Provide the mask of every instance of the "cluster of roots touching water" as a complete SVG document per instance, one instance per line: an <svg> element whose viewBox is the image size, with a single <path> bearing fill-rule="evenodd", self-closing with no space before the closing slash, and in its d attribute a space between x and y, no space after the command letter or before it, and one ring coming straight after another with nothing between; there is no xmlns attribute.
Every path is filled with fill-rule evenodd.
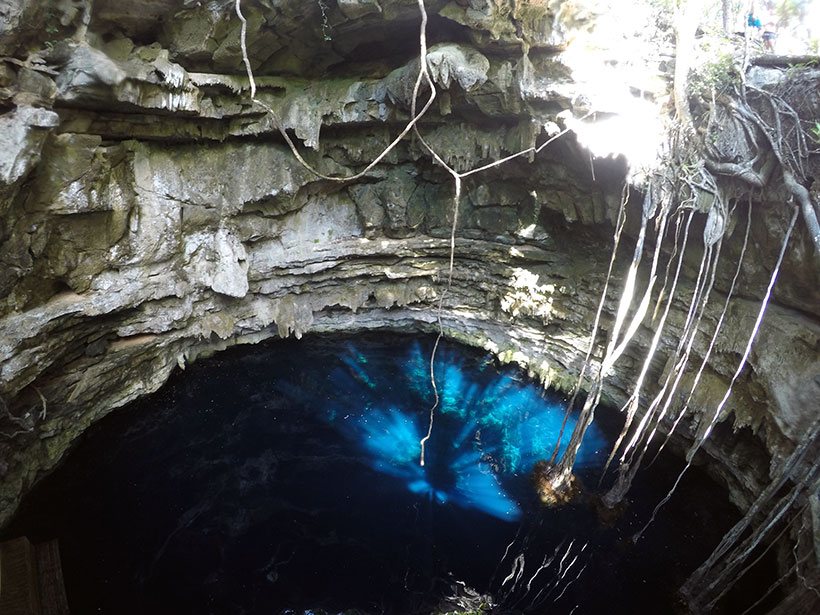
<svg viewBox="0 0 820 615"><path fill-rule="evenodd" d="M779 240L781 246L744 351L718 405L703 412L700 428L686 455L686 466L654 514L667 502L715 426L750 355L798 217L802 218L814 244L816 262L820 262L820 232L818 204L812 200L806 163L811 152L808 125L787 101L787 92L764 90L747 83L746 74L751 64L744 48L733 70L738 77L721 90L695 95L689 88L690 42L694 40L697 2L692 2L690 12L682 11L677 26L677 59L675 81L675 116L670 125L664 161L636 188L643 193L639 230L607 340L602 340L601 317L626 221L629 186L625 188L613 235L612 255L582 367L565 412L570 415L581 392L586 394L566 452L558 459L558 442L550 457L536 466L534 484L544 504L557 505L568 502L580 491L572 469L585 432L592 423L609 375L638 331L649 322L653 336L623 411L626 421L606 464L618 473L602 502L613 509L622 502L657 435L665 434L661 449L686 415L721 331L748 245L753 192L782 187L789 196L783 207L791 210L788 228ZM800 522L802 533L808 498L820 472L820 459L817 455L820 422L815 423L804 441L778 468L770 485L683 589L693 610L709 609L760 556L757 545L769 545ZM250 85L250 100L272 118L297 160L318 178L341 183L361 177L378 164L406 136L414 137L435 161L453 177L453 191L449 265L445 285L438 298L438 338L430 357L430 377L436 400L430 409L428 431L421 441L420 465L425 463L425 444L431 436L439 395L434 372L437 344L443 334L441 319L443 303L452 282L458 214L463 179L521 156L536 154L568 131L551 131L540 145L463 173L450 167L423 136L418 123L436 99L436 86L427 68L427 15L424 0L417 0L422 22L419 33L419 70L413 89L410 120L391 144L358 174L342 177L323 175L308 164L270 106L256 98L256 87L246 47L246 23L239 0L235 0L235 11L241 22L241 49ZM714 329L704 332L701 326L713 293L721 254L731 218L736 215L738 204L748 202L741 255ZM645 405L647 377L675 300L689 306L680 338L660 387ZM679 281L686 255L693 250L702 254L692 296L680 297ZM706 335L709 341L701 361L695 366L693 348L697 335ZM694 216L706 218L699 242L691 233ZM686 391L680 391L684 373L696 372ZM593 348L604 346L603 356L593 360ZM801 571L798 555L789 573ZM664 249L669 255L665 268L660 263ZM653 251L647 239L650 234L657 238ZM729 128L734 131L730 138L720 138ZM655 515L635 537L637 541ZM423 93L427 100L419 107L419 98ZM648 283L638 283L644 273Z"/></svg>

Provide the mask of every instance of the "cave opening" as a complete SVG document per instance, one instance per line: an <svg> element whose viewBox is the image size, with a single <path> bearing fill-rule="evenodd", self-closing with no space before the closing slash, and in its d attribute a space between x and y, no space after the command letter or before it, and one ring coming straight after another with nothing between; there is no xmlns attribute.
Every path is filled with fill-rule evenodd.
<svg viewBox="0 0 820 615"><path fill-rule="evenodd" d="M418 464L419 442L433 395L428 368L433 336L380 332L278 340L227 350L176 373L161 391L101 420L89 430L59 468L34 488L3 535L26 535L34 542L58 538L71 612L162 613L427 612L570 613L675 612L681 609L676 591L739 516L722 487L697 470L686 477L667 510L637 545L630 541L683 463L668 452L636 484L628 507L612 515L600 508L596 484L623 417L604 407L580 449L576 469L585 493L569 505L552 508L541 506L530 483L533 465L555 446L566 402L559 392L543 389L517 368L499 365L493 355L443 340L435 367L441 402L425 467ZM730 613L748 606L741 583L716 612ZM774 576L772 561L764 560L746 582L761 583Z"/></svg>
<svg viewBox="0 0 820 615"><path fill-rule="evenodd" d="M137 0L11 0L0 13L0 530L0 614L69 613L48 600L60 573L60 539L73 612L490 612L815 613L820 599L820 224L819 46L808 1L778 0L777 55L769 32L754 32L740 3L695 0L619 2L576 0ZM113 412L163 387L176 367L232 346L270 338L363 331L437 332L438 337L317 338L229 352L195 366L150 400ZM523 375L495 364L515 362L572 399L528 388ZM563 453L553 442L561 409L578 401ZM447 345L435 353L443 337L490 351L485 357ZM654 458L666 442L680 457ZM689 472L699 464L720 486Z"/></svg>

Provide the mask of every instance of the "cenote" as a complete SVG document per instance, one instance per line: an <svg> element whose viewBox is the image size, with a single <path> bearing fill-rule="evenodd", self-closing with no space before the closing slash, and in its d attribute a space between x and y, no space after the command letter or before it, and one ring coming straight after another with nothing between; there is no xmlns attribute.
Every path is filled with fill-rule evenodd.
<svg viewBox="0 0 820 615"><path fill-rule="evenodd" d="M676 592L688 574L705 559L737 516L724 491L697 470L688 474L672 500L637 545L632 540L683 465L679 459L663 455L636 483L627 509L605 517L595 503L596 486L620 420L618 413L604 409L586 437L576 467L586 494L567 506L546 509L536 498L530 480L533 464L553 450L563 416L564 398L539 387L513 367L500 367L491 355L443 341L435 362L440 401L424 467L419 465L419 445L434 397L428 372L434 338L385 333L269 342L227 351L177 372L160 392L114 413L91 428L61 466L29 494L5 535L25 535L34 540L59 539L68 599L74 613L294 613L316 612L413 613L445 612L463 604L492 603L497 613L681 613ZM719 608L735 613L730 599Z"/></svg>

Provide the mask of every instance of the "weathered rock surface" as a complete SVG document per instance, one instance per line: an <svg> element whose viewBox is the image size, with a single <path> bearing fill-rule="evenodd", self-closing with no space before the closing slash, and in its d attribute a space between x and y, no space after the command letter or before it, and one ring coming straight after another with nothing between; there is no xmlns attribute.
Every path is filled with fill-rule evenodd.
<svg viewBox="0 0 820 615"><path fill-rule="evenodd" d="M74 439L102 415L160 387L174 368L231 345L311 332L381 328L433 330L447 269L453 185L415 140L408 138L360 180L343 183L321 180L297 163L269 116L250 102L239 46L239 23L228 6L171 0L129 3L96 0L87 38L71 39L81 16L55 15L54 42L18 24L35 3L17 2L3 19L2 48L21 62L0 64L5 113L0 118L0 472L0 525L13 513L22 493L60 460ZM568 135L534 157L524 157L466 180L460 206L452 289L444 299L443 324L446 334L525 365L546 384L569 389L580 368L609 260L612 226L620 200L622 160L597 161L594 181L587 156ZM251 64L258 73L259 98L273 107L310 162L325 174L350 175L367 165L406 123L417 69L417 2L408 0L294 2L245 3ZM574 29L589 29L595 16L579 2L506 2L472 1L428 2L431 19L428 65L440 91L437 103L419 125L428 142L457 170L468 170L542 142L560 112L572 107L572 74L559 55ZM706 451L740 505L756 494L772 466L790 452L820 410L820 272L811 267L811 245L804 230L798 228L756 347L724 414L748 438L711 441ZM740 295L731 302L727 324L694 402L689 434L719 401L745 347L790 212L779 202L753 203L752 256L744 262ZM658 384L686 319L699 258L693 254L649 379ZM651 335L648 321L617 366L605 393L617 405L626 401ZM717 288L727 290L742 240L747 205L740 204L732 218ZM698 365L725 298L715 293L693 351ZM620 261L602 325L610 326L624 263ZM637 203L631 203L628 233L634 232Z"/></svg>
<svg viewBox="0 0 820 615"><path fill-rule="evenodd" d="M0 160L0 182L6 186L12 185L26 176L39 160L42 148L49 130L59 125L59 117L53 111L26 106L22 106L0 117L0 149L2 153Z"/></svg>

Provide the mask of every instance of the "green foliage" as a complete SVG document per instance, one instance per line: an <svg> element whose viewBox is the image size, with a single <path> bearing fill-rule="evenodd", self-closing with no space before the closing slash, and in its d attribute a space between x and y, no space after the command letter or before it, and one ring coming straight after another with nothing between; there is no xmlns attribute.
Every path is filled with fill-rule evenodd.
<svg viewBox="0 0 820 615"><path fill-rule="evenodd" d="M814 141L820 144L820 122L815 121L814 126L810 129L811 135Z"/></svg>
<svg viewBox="0 0 820 615"><path fill-rule="evenodd" d="M800 21L804 19L810 0L778 0L775 4L775 13L781 26L791 22Z"/></svg>
<svg viewBox="0 0 820 615"><path fill-rule="evenodd" d="M704 98L711 98L712 92L718 94L726 92L733 88L739 81L740 76L735 64L734 56L731 51L715 49L715 53L704 53L701 57L703 62L694 68L690 78L690 90L692 94Z"/></svg>

